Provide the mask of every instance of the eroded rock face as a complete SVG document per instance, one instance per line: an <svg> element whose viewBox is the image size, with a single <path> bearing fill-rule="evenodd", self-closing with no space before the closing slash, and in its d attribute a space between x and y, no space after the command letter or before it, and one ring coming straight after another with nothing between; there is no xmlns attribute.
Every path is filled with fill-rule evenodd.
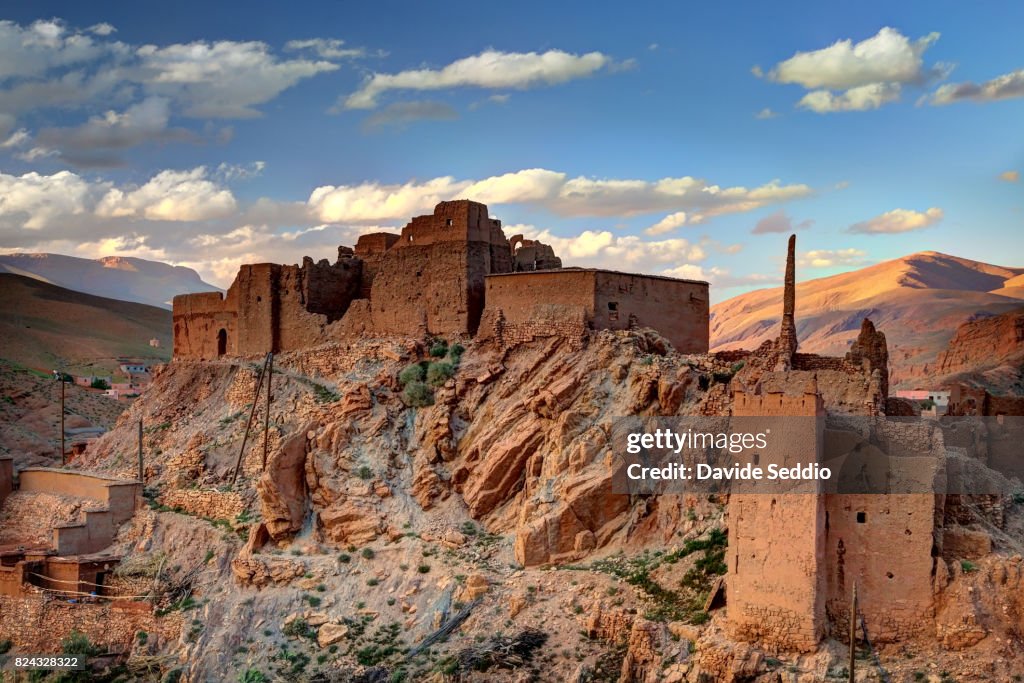
<svg viewBox="0 0 1024 683"><path fill-rule="evenodd" d="M879 375L881 395L884 400L888 397L889 377L888 359L889 359L885 334L876 330L874 325L869 319L865 318L862 323L860 332L846 356L847 360L863 366L869 374L877 370Z"/></svg>
<svg viewBox="0 0 1024 683"><path fill-rule="evenodd" d="M268 459L266 471L260 476L256 486L264 523L271 537L276 540L283 538L302 529L308 506L305 471L308 443L308 432L313 426L309 425L284 439L279 449L271 453Z"/></svg>

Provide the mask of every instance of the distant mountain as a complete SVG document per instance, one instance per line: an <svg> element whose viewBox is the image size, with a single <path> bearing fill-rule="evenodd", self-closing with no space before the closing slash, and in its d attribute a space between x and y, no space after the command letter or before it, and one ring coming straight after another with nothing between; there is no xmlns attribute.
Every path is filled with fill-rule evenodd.
<svg viewBox="0 0 1024 683"><path fill-rule="evenodd" d="M76 374L109 374L117 369L117 357L133 357L164 361L169 359L172 345L172 315L168 310L142 304L99 297L74 291L20 275L0 274L0 356L23 366L45 370L61 367ZM159 339L159 348L151 347L149 341Z"/></svg>
<svg viewBox="0 0 1024 683"><path fill-rule="evenodd" d="M796 323L801 351L842 356L858 333L862 319L868 316L887 337L893 386L926 388L936 379L938 358L962 323L1020 309L1024 304L1024 269L997 266L934 252L922 252L839 275L800 282L798 271ZM782 288L773 288L746 293L715 305L711 310L711 344L713 349L750 348L777 336L782 304Z"/></svg>
<svg viewBox="0 0 1024 683"><path fill-rule="evenodd" d="M144 259L112 256L94 260L62 255L41 253L33 254L18 253L0 256L0 271L29 277L83 293L168 308L173 297L178 294L205 291L220 291L206 282L192 269Z"/></svg>

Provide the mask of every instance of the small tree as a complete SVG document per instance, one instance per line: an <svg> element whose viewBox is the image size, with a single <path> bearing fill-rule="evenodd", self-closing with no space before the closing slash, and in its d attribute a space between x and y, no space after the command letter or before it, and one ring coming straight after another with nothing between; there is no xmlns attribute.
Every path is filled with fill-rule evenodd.
<svg viewBox="0 0 1024 683"><path fill-rule="evenodd" d="M105 380L101 378L94 378L89 386L94 389L105 390L111 389L109 383Z"/></svg>

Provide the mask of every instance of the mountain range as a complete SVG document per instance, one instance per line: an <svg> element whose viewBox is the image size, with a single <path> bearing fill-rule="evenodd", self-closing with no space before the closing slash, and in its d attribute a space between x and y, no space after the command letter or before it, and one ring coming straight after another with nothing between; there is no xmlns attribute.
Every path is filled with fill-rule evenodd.
<svg viewBox="0 0 1024 683"><path fill-rule="evenodd" d="M998 266L927 250L838 275L798 282L796 288L796 322L800 351L842 356L858 333L863 318L870 318L887 337L890 358L891 382L896 388L924 388L939 375L937 361L961 324L1024 309L1024 268ZM711 307L711 349L752 348L777 336L781 313L782 287L748 292Z"/></svg>
<svg viewBox="0 0 1024 683"><path fill-rule="evenodd" d="M176 294L206 291L220 291L215 287L203 281L196 271L186 267L174 266L161 262L130 257L110 256L97 259L88 259L57 254L37 253L15 253L0 256L0 271L32 278L82 293L145 304L169 309L171 301Z"/></svg>

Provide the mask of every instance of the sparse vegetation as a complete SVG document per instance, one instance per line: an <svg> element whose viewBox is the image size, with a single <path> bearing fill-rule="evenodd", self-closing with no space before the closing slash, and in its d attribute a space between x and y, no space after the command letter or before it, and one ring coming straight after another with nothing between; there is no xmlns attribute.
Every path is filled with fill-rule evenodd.
<svg viewBox="0 0 1024 683"><path fill-rule="evenodd" d="M426 369L423 364L418 363L406 367L398 375L399 382L404 386L412 382L421 382L425 380L426 376Z"/></svg>
<svg viewBox="0 0 1024 683"><path fill-rule="evenodd" d="M403 400L409 407L424 407L433 405L434 398L432 389L426 384L420 381L412 381L407 384L403 390L402 395Z"/></svg>
<svg viewBox="0 0 1024 683"><path fill-rule="evenodd" d="M455 366L447 362L433 362L429 364L426 374L427 383L435 387L443 385L449 379L455 375Z"/></svg>
<svg viewBox="0 0 1024 683"><path fill-rule="evenodd" d="M107 390L111 388L109 383L105 380L101 378L95 378L91 381L90 386L92 389L103 390Z"/></svg>
<svg viewBox="0 0 1024 683"><path fill-rule="evenodd" d="M369 560L373 559L375 557L375 553L370 547L365 547L361 552L362 558Z"/></svg>

